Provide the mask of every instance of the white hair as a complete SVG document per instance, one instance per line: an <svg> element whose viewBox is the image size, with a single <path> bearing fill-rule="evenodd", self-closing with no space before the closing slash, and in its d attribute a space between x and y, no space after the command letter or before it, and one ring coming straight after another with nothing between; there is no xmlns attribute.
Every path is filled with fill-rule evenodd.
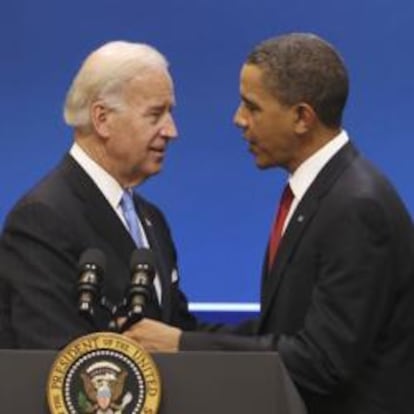
<svg viewBox="0 0 414 414"><path fill-rule="evenodd" d="M150 70L168 70L168 63L165 57L154 48L146 44L121 41L114 41L105 44L87 57L74 79L67 93L64 108L64 120L70 126L80 129L89 129L91 125L89 109L92 103L101 100L109 107L113 109L121 109L124 105L123 88L127 82L139 76L145 76Z"/></svg>

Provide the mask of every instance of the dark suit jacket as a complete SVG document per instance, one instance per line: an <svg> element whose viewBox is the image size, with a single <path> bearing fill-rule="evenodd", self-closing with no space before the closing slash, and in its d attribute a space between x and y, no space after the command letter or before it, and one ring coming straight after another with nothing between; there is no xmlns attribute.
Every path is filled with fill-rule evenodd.
<svg viewBox="0 0 414 414"><path fill-rule="evenodd" d="M78 336L95 331L107 330L110 314L99 310L91 322L77 312L78 259L84 250L91 247L101 249L107 257L107 263L102 292L114 305L120 303L126 292L130 278L129 263L131 253L136 246L121 221L94 183L79 165L68 154L56 169L20 200L7 217L0 245L0 292L2 296L0 304L0 344L4 347L33 348L60 348ZM172 272L176 267L176 253L167 223L159 209L135 194L136 207L155 255L162 286L162 312L155 299L147 306L146 315L186 329L193 328L193 318L188 312L186 299L171 278Z"/></svg>
<svg viewBox="0 0 414 414"><path fill-rule="evenodd" d="M200 329L226 331L234 334L187 333L182 336L180 349L198 349L277 350L302 395L310 413L353 414L393 414L412 413L414 409L414 256L413 223L395 191L385 178L357 153L351 144L347 144L326 165L313 183L298 206L285 232L272 269L268 273L266 259L263 268L260 320L233 328L212 326Z"/></svg>

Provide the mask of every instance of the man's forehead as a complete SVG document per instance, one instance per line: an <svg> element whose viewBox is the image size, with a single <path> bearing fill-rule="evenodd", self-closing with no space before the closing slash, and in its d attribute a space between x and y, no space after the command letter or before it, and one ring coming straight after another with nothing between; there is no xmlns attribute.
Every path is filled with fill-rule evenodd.
<svg viewBox="0 0 414 414"><path fill-rule="evenodd" d="M173 85L173 81L171 76L169 72L166 68L156 68L152 69L148 69L143 72L138 73L131 79L131 83L143 84L152 83L163 83Z"/></svg>
<svg viewBox="0 0 414 414"><path fill-rule="evenodd" d="M135 100L144 100L153 105L159 105L163 102L175 102L174 91L174 86L170 77L160 75L141 78L135 78L124 91Z"/></svg>
<svg viewBox="0 0 414 414"><path fill-rule="evenodd" d="M244 64L241 69L240 76L240 81L243 85L243 83L251 85L262 85L263 83L263 70L259 66L252 64Z"/></svg>

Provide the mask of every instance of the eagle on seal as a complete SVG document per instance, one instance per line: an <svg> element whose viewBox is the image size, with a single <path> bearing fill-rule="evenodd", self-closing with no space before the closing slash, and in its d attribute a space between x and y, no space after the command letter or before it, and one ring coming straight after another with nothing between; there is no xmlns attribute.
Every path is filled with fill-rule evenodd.
<svg viewBox="0 0 414 414"><path fill-rule="evenodd" d="M123 393L126 378L128 374L126 371L122 370L115 375L114 371L111 372L102 368L97 373L89 372L86 370L80 373L86 397L82 404L85 414L121 414L126 405L132 400L132 394L129 392L125 394L120 403L118 403Z"/></svg>

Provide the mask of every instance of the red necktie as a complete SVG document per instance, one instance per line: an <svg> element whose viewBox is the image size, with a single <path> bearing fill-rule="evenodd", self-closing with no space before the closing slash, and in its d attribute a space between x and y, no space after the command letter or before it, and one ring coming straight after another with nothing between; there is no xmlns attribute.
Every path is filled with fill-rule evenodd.
<svg viewBox="0 0 414 414"><path fill-rule="evenodd" d="M288 183L283 191L278 210L273 226L272 231L270 237L269 245L268 264L268 269L270 270L273 264L274 259L282 236L284 224L294 197L294 196L290 187Z"/></svg>

